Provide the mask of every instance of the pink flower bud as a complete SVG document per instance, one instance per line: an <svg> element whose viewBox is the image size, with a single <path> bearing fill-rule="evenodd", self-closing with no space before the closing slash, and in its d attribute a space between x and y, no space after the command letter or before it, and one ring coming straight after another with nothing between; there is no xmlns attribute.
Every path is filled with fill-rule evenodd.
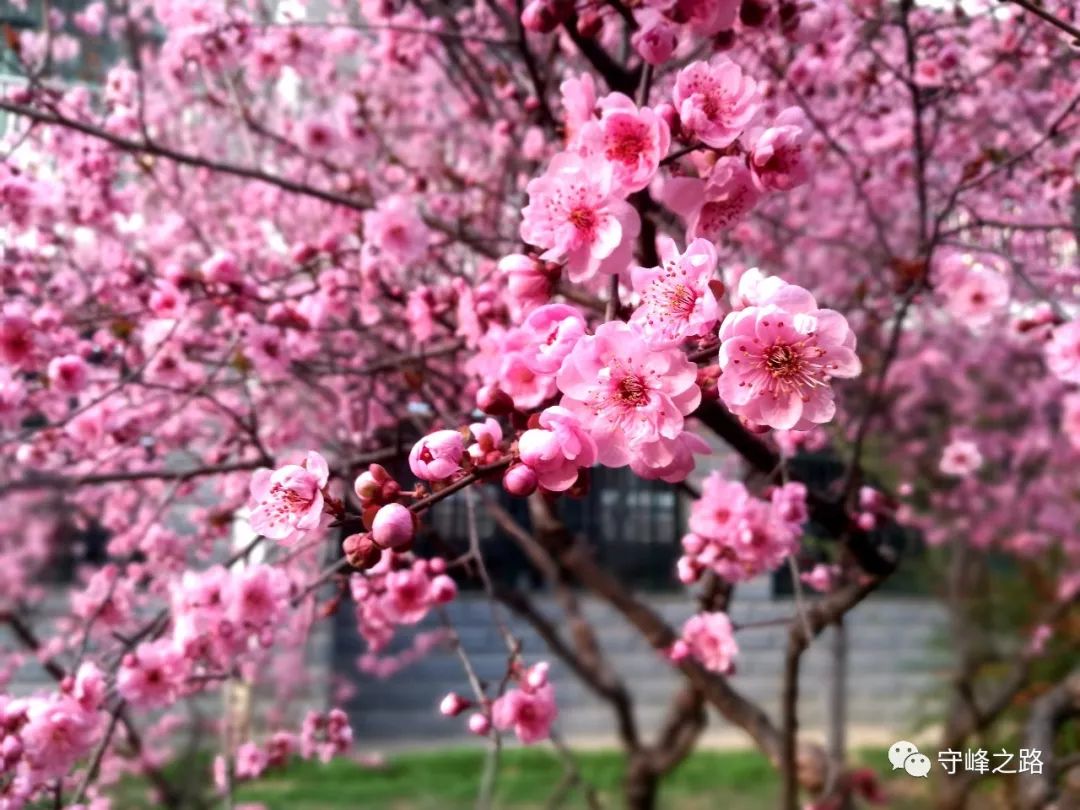
<svg viewBox="0 0 1080 810"><path fill-rule="evenodd" d="M434 601L439 604L445 604L451 602L457 595L457 586L453 579L446 575L438 575L431 582L429 594Z"/></svg>
<svg viewBox="0 0 1080 810"><path fill-rule="evenodd" d="M362 570L368 569L380 562L382 550L367 533L350 535L343 542L343 551L350 565L355 568Z"/></svg>
<svg viewBox="0 0 1080 810"><path fill-rule="evenodd" d="M667 652L668 659L674 663L678 663L688 658L691 654L691 650L685 641L678 639L671 646Z"/></svg>
<svg viewBox="0 0 1080 810"><path fill-rule="evenodd" d="M701 572L699 567L694 561L689 558L684 556L679 558L677 562L677 576L680 582L685 585L689 585L695 583L700 577Z"/></svg>
<svg viewBox="0 0 1080 810"><path fill-rule="evenodd" d="M384 548L397 548L410 543L415 534L415 525L412 513L404 505L393 503L381 507L375 516L372 527L372 536L376 544Z"/></svg>
<svg viewBox="0 0 1080 810"><path fill-rule="evenodd" d="M376 480L370 471L365 471L356 478L354 485L354 490L358 498L365 504L373 499L380 494L381 486Z"/></svg>
<svg viewBox="0 0 1080 810"><path fill-rule="evenodd" d="M503 486L508 493L520 497L526 497L534 492L538 485L538 478L535 472L525 464L518 464L508 469L503 477Z"/></svg>
<svg viewBox="0 0 1080 810"><path fill-rule="evenodd" d="M412 471L420 480L437 481L449 478L460 470L460 462L465 449L462 435L458 431L445 429L433 432L416 443L409 454L409 463Z"/></svg>
<svg viewBox="0 0 1080 810"><path fill-rule="evenodd" d="M546 662L539 662L528 670L525 678L525 682L530 689L537 690L543 688L548 682L549 664Z"/></svg>
<svg viewBox="0 0 1080 810"><path fill-rule="evenodd" d="M706 543L704 539L699 535L692 533L685 535L682 539L681 544L686 554L693 556L699 555L705 547Z"/></svg>
<svg viewBox="0 0 1080 810"><path fill-rule="evenodd" d="M469 718L467 723L468 729L471 733L480 736L484 736L489 733L491 726L490 720L486 715L479 713L474 713Z"/></svg>
<svg viewBox="0 0 1080 810"><path fill-rule="evenodd" d="M876 524L876 518L874 514L867 512L861 512L857 517L856 522L859 528L865 531L870 531L874 529Z"/></svg>
<svg viewBox="0 0 1080 810"><path fill-rule="evenodd" d="M632 37L632 43L640 56L648 63L655 66L665 63L672 55L677 45L677 38L675 28L665 20L661 19L646 27L638 30Z"/></svg>
<svg viewBox="0 0 1080 810"><path fill-rule="evenodd" d="M428 561L428 569L431 573L436 575L444 573L447 569L446 562L442 557L434 557Z"/></svg>
<svg viewBox="0 0 1080 810"><path fill-rule="evenodd" d="M455 693L451 692L444 697L440 703L439 710L442 715L449 717L455 717L461 713L472 705L470 701Z"/></svg>
<svg viewBox="0 0 1080 810"><path fill-rule="evenodd" d="M525 30L535 33L549 33L559 26L559 22L553 4L547 0L531 0L522 11L521 22Z"/></svg>

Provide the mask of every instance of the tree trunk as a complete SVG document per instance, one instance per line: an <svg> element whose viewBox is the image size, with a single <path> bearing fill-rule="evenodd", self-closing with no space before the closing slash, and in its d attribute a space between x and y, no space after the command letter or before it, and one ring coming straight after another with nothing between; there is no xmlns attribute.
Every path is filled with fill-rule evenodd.
<svg viewBox="0 0 1080 810"><path fill-rule="evenodd" d="M659 777L648 758L642 754L631 757L628 763L624 786L627 810L654 810L658 807Z"/></svg>

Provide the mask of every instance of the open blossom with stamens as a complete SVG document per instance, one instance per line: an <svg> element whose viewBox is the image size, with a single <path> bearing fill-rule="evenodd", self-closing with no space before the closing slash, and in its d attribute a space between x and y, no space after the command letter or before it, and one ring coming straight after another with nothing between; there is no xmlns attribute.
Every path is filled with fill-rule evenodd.
<svg viewBox="0 0 1080 810"><path fill-rule="evenodd" d="M649 341L657 345L678 342L688 337L702 335L712 329L719 317L718 303L709 284L714 276L717 260L715 248L705 239L697 239L680 255L670 239L660 242L662 266L650 268L638 267L632 269L633 289L641 295L641 304L632 315L631 322L637 324Z"/></svg>
<svg viewBox="0 0 1080 810"><path fill-rule="evenodd" d="M720 396L729 409L753 423L779 429L804 430L832 419L836 409L830 382L833 377L856 377L862 367L855 351L855 336L844 317L838 312L819 308L813 296L798 285L784 284L760 303L729 314L722 323L719 334L721 375L718 385Z"/></svg>
<svg viewBox="0 0 1080 810"><path fill-rule="evenodd" d="M700 401L696 366L678 349L651 346L637 325L614 321L602 324L594 335L580 338L557 375L557 385L564 395L560 404L575 414L597 444L599 464L614 467L624 466L636 459L643 470L654 472L649 477L657 477L656 471L667 468L674 462L679 448L678 441L685 431L685 417L695 409Z"/></svg>
<svg viewBox="0 0 1080 810"><path fill-rule="evenodd" d="M638 108L631 99L620 93L612 93L599 101L600 120L591 120L584 125L578 139L579 149L584 156L599 155L612 166L616 186L625 193L637 191L646 187L658 170L661 161L667 154L671 140L668 124L648 107Z"/></svg>
<svg viewBox="0 0 1080 810"><path fill-rule="evenodd" d="M284 539L297 532L310 531L318 526L324 505L323 489L327 486L329 471L326 461L318 452L308 452L304 465L287 465L272 472L264 468L256 471L252 478L250 492L256 504L251 514L251 525L255 531L272 539Z"/></svg>
<svg viewBox="0 0 1080 810"><path fill-rule="evenodd" d="M630 262L633 241L640 229L640 220L635 209L619 196L612 164L599 157L584 158L574 153L561 153L553 158L545 174L530 181L527 187L530 202L522 211L521 237L525 242L546 249L540 258L546 261L565 261L570 281L578 282L591 278L599 272L620 273Z"/></svg>
<svg viewBox="0 0 1080 810"><path fill-rule="evenodd" d="M692 63L678 73L673 92L674 104L679 113L682 130L687 134L714 148L724 148L733 143L751 122L760 107L760 99L756 82L743 74L741 68L726 56L716 56L708 63L700 61Z"/></svg>

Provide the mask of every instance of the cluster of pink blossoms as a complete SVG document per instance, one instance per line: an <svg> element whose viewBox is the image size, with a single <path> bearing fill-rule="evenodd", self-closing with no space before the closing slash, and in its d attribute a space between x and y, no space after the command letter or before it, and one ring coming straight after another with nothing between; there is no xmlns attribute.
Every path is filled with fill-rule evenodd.
<svg viewBox="0 0 1080 810"><path fill-rule="evenodd" d="M735 640L733 626L727 614L720 612L703 612L689 618L684 624L680 637L672 646L668 653L670 660L678 662L691 656L706 669L719 674L731 674L735 668L735 659L738 654L738 646Z"/></svg>
<svg viewBox="0 0 1080 810"><path fill-rule="evenodd" d="M99 738L105 716L103 710L106 697L106 681L99 669L91 663L84 663L74 676L65 679L57 693L25 698L0 697L0 807L16 809L23 807L51 785L54 779L67 776L80 760L88 756Z"/></svg>
<svg viewBox="0 0 1080 810"><path fill-rule="evenodd" d="M714 471L704 482L701 496L693 503L689 520L690 532L682 539L683 553L677 564L679 579L686 584L696 582L706 570L711 570L728 582L741 582L776 568L797 549L803 526L807 518L806 487L794 482L773 489L769 501L751 495L742 482L726 480L719 471Z"/></svg>
<svg viewBox="0 0 1080 810"><path fill-rule="evenodd" d="M379 652L389 644L398 625L415 625L424 619L433 608L451 601L457 596L457 585L447 574L445 561L441 558L409 560L406 556L388 550L383 552L380 561L363 574L353 575L350 579L350 590L355 605L358 630L372 652Z"/></svg>
<svg viewBox="0 0 1080 810"><path fill-rule="evenodd" d="M186 571L180 581L173 586L171 597L173 621L171 638L141 643L122 663L118 683L121 693L135 705L146 706L163 705L185 691L185 680L202 669L214 673L233 668L237 662L250 661L254 651L271 646L280 623L288 613L292 585L284 571L275 566L261 564L235 569L214 566L200 572Z"/></svg>
<svg viewBox="0 0 1080 810"><path fill-rule="evenodd" d="M721 397L730 410L752 424L774 428L804 430L831 420L836 410L830 382L833 377L856 377L861 371L861 364L855 352L855 336L843 315L833 310L819 309L813 295L803 288L775 277L766 279L759 272L749 271L740 278L736 309L726 316L720 327L720 364L722 371L718 388Z"/></svg>
<svg viewBox="0 0 1080 810"><path fill-rule="evenodd" d="M500 731L512 730L521 742L528 745L550 738L551 727L558 713L554 690L548 679L549 663L542 661L528 668L518 662L514 662L509 675L519 685L508 689L491 702L484 696L479 704L455 693L448 693L440 703L439 710L446 717L456 717L471 708L477 709L468 717L467 724L470 733L482 736L490 734L493 726Z"/></svg>

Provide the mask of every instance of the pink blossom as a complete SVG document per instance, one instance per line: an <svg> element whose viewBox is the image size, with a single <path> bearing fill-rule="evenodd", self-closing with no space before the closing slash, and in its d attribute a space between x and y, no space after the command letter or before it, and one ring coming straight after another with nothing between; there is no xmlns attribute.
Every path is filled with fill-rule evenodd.
<svg viewBox="0 0 1080 810"><path fill-rule="evenodd" d="M382 603L389 617L399 624L415 624L424 618L434 603L431 592L432 581L424 570L415 567L410 569L391 572L385 576L386 595Z"/></svg>
<svg viewBox="0 0 1080 810"><path fill-rule="evenodd" d="M381 507L377 512L372 524L372 537L377 544L384 548L397 548L405 545L412 541L415 533L415 523L412 513L403 505L396 503L392 503Z"/></svg>
<svg viewBox="0 0 1080 810"><path fill-rule="evenodd" d="M675 0L673 10L679 19L685 19L691 30L699 36L710 37L720 32L731 30L734 26L738 15L740 4L739 0Z"/></svg>
<svg viewBox="0 0 1080 810"><path fill-rule="evenodd" d="M717 260L716 253L711 243L703 239L696 239L680 254L670 241L661 242L661 266L650 268L634 267L631 274L634 291L641 295L641 304L630 318L653 345L679 342L688 337L704 335L714 328L719 316L719 305L709 284L714 278Z"/></svg>
<svg viewBox="0 0 1080 810"><path fill-rule="evenodd" d="M243 277L240 263L235 255L227 251L217 251L200 266L200 272L204 280L208 282L230 285L237 285L242 283Z"/></svg>
<svg viewBox="0 0 1080 810"><path fill-rule="evenodd" d="M324 155L333 149L339 140L337 130L331 122L320 118L309 118L300 124L299 142L302 149L310 154L318 156Z"/></svg>
<svg viewBox="0 0 1080 810"><path fill-rule="evenodd" d="M167 705L176 699L181 680L185 673L184 658L176 649L170 639L161 639L140 644L133 653L126 654L116 675L117 690L123 698L138 708L159 708Z"/></svg>
<svg viewBox="0 0 1080 810"><path fill-rule="evenodd" d="M565 261L570 279L577 282L591 278L599 272L616 273L623 271L630 260L634 240L641 226L637 211L617 195L613 164L598 157L585 158L571 153L561 153L553 158L545 174L530 181L527 187L530 202L522 211L521 237L525 242L546 249L540 258L549 261Z"/></svg>
<svg viewBox="0 0 1080 810"><path fill-rule="evenodd" d="M684 556L679 562L680 579L692 582L706 569L710 569L723 579L732 582L744 581L779 566L798 546L804 509L792 508L792 503L798 496L798 490L790 490L784 496L768 501L752 496L741 482L727 480L719 471L715 471L703 481L701 497L692 503L689 524L691 532L682 541Z"/></svg>
<svg viewBox="0 0 1080 810"><path fill-rule="evenodd" d="M722 674L727 674L733 671L735 658L738 653L738 647L735 641L731 622L726 614L721 612L702 612L687 620L682 629L681 638L695 659L707 670Z"/></svg>
<svg viewBox="0 0 1080 810"><path fill-rule="evenodd" d="M783 285L763 302L729 314L720 327L720 365L723 372L717 388L725 404L735 413L754 423L780 429L804 430L832 419L836 411L830 381L834 377L855 377L861 372L861 364L855 352L855 337L845 318L838 312L819 308L810 292L795 285Z"/></svg>
<svg viewBox="0 0 1080 810"><path fill-rule="evenodd" d="M565 80L559 85L564 113L564 120L567 140L572 142L576 137L578 130L588 121L592 119L597 99L594 79L590 73L585 73Z"/></svg>
<svg viewBox="0 0 1080 810"><path fill-rule="evenodd" d="M378 257L385 257L400 265L409 265L421 258L427 249L429 238L428 228L417 214L415 205L403 196L392 196L381 201L375 210L366 212L363 219L366 244L372 248Z"/></svg>
<svg viewBox="0 0 1080 810"><path fill-rule="evenodd" d="M945 306L952 315L969 327L981 327L990 324L996 316L1004 312L1009 300L1009 282L1002 273L976 261L968 255L954 257L946 263L941 273L941 279L935 288L945 296Z"/></svg>
<svg viewBox="0 0 1080 810"><path fill-rule="evenodd" d="M813 162L808 150L811 127L805 114L799 107L791 107L782 111L771 126L758 135L751 150L749 164L755 181L763 191L787 191L808 181L813 167Z"/></svg>
<svg viewBox="0 0 1080 810"><path fill-rule="evenodd" d="M563 361L586 330L585 318L577 308L566 304L549 304L533 310L525 320L522 326L525 336L524 344L519 350L526 365L537 374L552 375L557 373Z"/></svg>
<svg viewBox="0 0 1080 810"><path fill-rule="evenodd" d="M548 684L538 689L530 691L514 688L497 698L492 705L492 721L499 730L508 730L512 728L519 740L525 744L531 744L545 740L550 736L550 729L557 713L553 686Z"/></svg>
<svg viewBox="0 0 1080 810"><path fill-rule="evenodd" d="M548 301L553 291L553 279L540 262L530 257L519 254L514 254L500 259L497 266L500 273L505 276L508 291L518 312L525 312Z"/></svg>
<svg viewBox="0 0 1080 810"><path fill-rule="evenodd" d="M665 182L662 192L662 201L686 221L688 239L704 238L718 243L740 221L752 211L762 195L744 161L733 157L722 157L715 164L705 180L677 177Z"/></svg>
<svg viewBox="0 0 1080 810"><path fill-rule="evenodd" d="M597 460L606 466L625 466L636 458L645 468L654 470L666 467L675 460L677 440L685 429L685 418L700 402L696 368L679 349L651 347L637 325L609 321L598 328L595 335L580 338L557 375L557 383L564 395L560 404L575 414L597 444Z"/></svg>
<svg viewBox="0 0 1080 810"><path fill-rule="evenodd" d="M26 723L19 732L26 759L42 779L66 776L79 759L89 754L96 740L100 725L98 713L85 710L75 699L65 696L45 698L35 698L28 701L25 708Z"/></svg>
<svg viewBox="0 0 1080 810"><path fill-rule="evenodd" d="M250 492L256 504L251 514L251 525L255 531L272 539L284 539L297 532L310 531L318 526L323 511L324 499L322 491L327 485L329 472L326 461L318 452L308 452L304 465L287 465L272 472L264 468L256 471L252 478Z"/></svg>
<svg viewBox="0 0 1080 810"><path fill-rule="evenodd" d="M48 367L48 377L53 388L61 393L76 394L86 387L89 373L88 368L83 358L77 355L66 355L52 359Z"/></svg>
<svg viewBox="0 0 1080 810"><path fill-rule="evenodd" d="M578 478L579 470L584 467L591 467L597 460L597 448L595 442L572 411L564 407L554 406L544 410L539 417L540 428L525 431L518 440L519 454L523 463L535 473L539 485L550 491L564 491L570 488Z"/></svg>
<svg viewBox="0 0 1080 810"><path fill-rule="evenodd" d="M939 467L942 472L948 475L964 478L972 475L982 466L983 458L977 444L971 440L955 439L944 448Z"/></svg>
<svg viewBox="0 0 1080 810"><path fill-rule="evenodd" d="M756 81L743 74L739 66L724 56L716 56L709 62L696 61L682 69L677 76L673 92L674 103L678 111L683 132L714 148L723 148L735 141L756 115L760 105Z"/></svg>
<svg viewBox="0 0 1080 810"><path fill-rule="evenodd" d="M451 477L460 470L460 464L464 451L464 441L460 432L454 430L444 429L432 433L417 442L410 451L409 458L410 469L417 478L428 481L440 481Z"/></svg>
<svg viewBox="0 0 1080 810"><path fill-rule="evenodd" d="M632 36L631 41L636 51L648 64L656 66L664 63L672 56L678 43L677 32L676 28L664 18L658 15L646 24L643 24Z"/></svg>
<svg viewBox="0 0 1080 810"><path fill-rule="evenodd" d="M19 313L10 312L0 315L0 360L11 366L22 367L30 357L34 346L33 325L30 319Z"/></svg>
<svg viewBox="0 0 1080 810"><path fill-rule="evenodd" d="M231 575L224 597L228 605L227 614L230 620L241 627L259 629L275 623L282 617L288 607L289 583L287 576L281 569L268 565L253 565Z"/></svg>
<svg viewBox="0 0 1080 810"><path fill-rule="evenodd" d="M839 566L819 563L808 572L800 573L800 580L813 589L822 593L826 593L834 589L841 573Z"/></svg>
<svg viewBox="0 0 1080 810"><path fill-rule="evenodd" d="M261 776L266 769L268 764L267 755L260 746L253 742L247 741L238 746L235 756L235 774L238 780L252 780Z"/></svg>
<svg viewBox="0 0 1080 810"><path fill-rule="evenodd" d="M660 480L670 483L684 482L696 466L695 455L712 453L709 443L694 433L685 431L668 445L672 459L666 463L658 463L654 460L636 456L632 457L629 466L634 473L643 478Z"/></svg>
<svg viewBox="0 0 1080 810"><path fill-rule="evenodd" d="M670 133L667 123L648 107L638 108L631 99L619 93L613 93L601 99L598 105L601 112L599 120L589 120L583 126L576 141L583 156L600 156L613 167L615 187L623 193L641 190L649 184L670 147Z"/></svg>
<svg viewBox="0 0 1080 810"><path fill-rule="evenodd" d="M1075 384L1080 384L1080 321L1073 320L1055 328L1045 350L1047 363L1051 372L1063 381Z"/></svg>

